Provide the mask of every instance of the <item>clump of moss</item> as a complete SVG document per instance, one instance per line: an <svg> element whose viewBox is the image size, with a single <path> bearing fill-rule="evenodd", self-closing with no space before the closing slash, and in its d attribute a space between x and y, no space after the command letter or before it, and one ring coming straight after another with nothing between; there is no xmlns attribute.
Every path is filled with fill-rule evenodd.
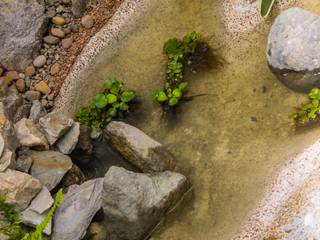
<svg viewBox="0 0 320 240"><path fill-rule="evenodd" d="M316 88L313 88L309 94L308 97L309 95L310 102L307 103L302 105L296 112L289 116L291 119L295 120L296 123L301 124L305 124L316 119L320 114L320 89Z"/></svg>
<svg viewBox="0 0 320 240"><path fill-rule="evenodd" d="M102 93L98 93L94 98L93 103L86 107L81 107L77 112L76 117L80 124L90 126L92 130L91 134L91 138L95 139L100 137L102 130L106 123L110 122L113 119L123 115L129 111L129 107L130 105L136 97L136 93L131 90L123 90L123 85L114 77L109 77L104 83L104 90Z"/></svg>
<svg viewBox="0 0 320 240"><path fill-rule="evenodd" d="M184 36L182 40L175 38L170 39L165 42L164 47L164 51L168 58L168 60L165 85L163 90L159 90L155 91L152 95L152 99L165 107L173 107L179 104L183 96L186 92L188 84L184 79L184 73L186 66L191 65L191 60L195 54L197 49L202 44L199 40L198 34L195 32L191 32Z"/></svg>

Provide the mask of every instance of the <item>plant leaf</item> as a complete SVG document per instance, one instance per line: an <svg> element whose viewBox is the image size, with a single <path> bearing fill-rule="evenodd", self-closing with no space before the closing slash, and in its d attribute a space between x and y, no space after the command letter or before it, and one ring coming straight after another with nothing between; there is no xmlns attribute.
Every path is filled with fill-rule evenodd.
<svg viewBox="0 0 320 240"><path fill-rule="evenodd" d="M177 89L174 89L172 93L174 97L179 98L182 96L182 93L180 89L179 88L175 88Z"/></svg>
<svg viewBox="0 0 320 240"><path fill-rule="evenodd" d="M158 94L157 99L158 102L164 102L168 100L168 98L165 92L164 91L160 91Z"/></svg>
<svg viewBox="0 0 320 240"><path fill-rule="evenodd" d="M113 94L109 93L111 94L107 94L106 96L107 102L108 104L112 104L116 102L117 100L117 96Z"/></svg>
<svg viewBox="0 0 320 240"><path fill-rule="evenodd" d="M187 82L181 82L178 86L178 88L182 91L183 91L187 88L188 84Z"/></svg>
<svg viewBox="0 0 320 240"><path fill-rule="evenodd" d="M108 103L108 100L104 94L97 94L94 99L95 105L96 107L102 109L100 108L104 108Z"/></svg>
<svg viewBox="0 0 320 240"><path fill-rule="evenodd" d="M269 14L275 1L276 0L261 0L261 5L260 12L262 17L267 17Z"/></svg>
<svg viewBox="0 0 320 240"><path fill-rule="evenodd" d="M177 105L179 101L179 99L175 97L171 98L170 97L168 104L170 107Z"/></svg>
<svg viewBox="0 0 320 240"><path fill-rule="evenodd" d="M124 91L121 95L121 99L122 101L127 103L128 102L132 101L136 96L135 92L133 91Z"/></svg>

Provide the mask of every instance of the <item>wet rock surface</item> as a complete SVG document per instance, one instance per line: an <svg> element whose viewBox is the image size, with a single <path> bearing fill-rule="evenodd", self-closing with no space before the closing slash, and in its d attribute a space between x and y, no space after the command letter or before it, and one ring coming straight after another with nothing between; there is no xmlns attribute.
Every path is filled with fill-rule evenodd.
<svg viewBox="0 0 320 240"><path fill-rule="evenodd" d="M300 92L309 92L314 87L320 87L320 55L319 51L320 41L320 32L318 27L320 23L320 17L300 8L291 8L281 13L275 21L269 34L267 46L267 55L269 66L280 81L292 90Z"/></svg>
<svg viewBox="0 0 320 240"><path fill-rule="evenodd" d="M119 167L111 167L105 176L103 186L102 201L102 205L105 215L106 230L113 235L115 239L137 240L145 238L162 219L167 211L174 206L181 198L188 188L187 179L181 174L168 171L159 173L145 174L131 172Z"/></svg>
<svg viewBox="0 0 320 240"><path fill-rule="evenodd" d="M86 233L86 231L94 216L98 211L101 207L101 194L103 185L103 181L102 177L97 179L88 181L80 185L74 185L69 187L68 192L64 196L64 201L58 208L54 217L54 226L51 240L68 240L72 239L75 240L82 239Z"/></svg>
<svg viewBox="0 0 320 240"><path fill-rule="evenodd" d="M137 128L125 123L113 121L107 125L105 131L108 136L111 140L113 145L124 157L126 159L144 172L171 170L175 169L175 160L173 156L158 142L154 140Z"/></svg>

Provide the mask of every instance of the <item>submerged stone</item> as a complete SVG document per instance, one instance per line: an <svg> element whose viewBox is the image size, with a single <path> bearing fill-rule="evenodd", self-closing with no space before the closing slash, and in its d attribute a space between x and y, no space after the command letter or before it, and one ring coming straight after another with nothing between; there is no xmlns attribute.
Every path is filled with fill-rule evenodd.
<svg viewBox="0 0 320 240"><path fill-rule="evenodd" d="M319 27L320 21L320 17L308 11L298 8L291 8L281 13L275 21L272 27L268 38L267 49L267 55L269 66L273 72L282 83L294 91L303 92L308 92L315 87L320 87L320 31Z"/></svg>

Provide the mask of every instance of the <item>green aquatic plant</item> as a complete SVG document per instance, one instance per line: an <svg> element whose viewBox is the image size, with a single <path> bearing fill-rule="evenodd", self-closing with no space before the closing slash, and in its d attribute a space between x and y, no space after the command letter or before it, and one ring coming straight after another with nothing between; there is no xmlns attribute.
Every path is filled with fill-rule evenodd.
<svg viewBox="0 0 320 240"><path fill-rule="evenodd" d="M155 91L152 95L152 100L156 101L165 106L172 107L177 106L186 90L188 83L183 79L184 77L183 73L188 58L194 54L199 43L198 36L197 32L192 32L184 36L182 40L175 38L170 39L165 42L164 47L164 51L168 58L168 60L165 85L163 90L159 90Z"/></svg>
<svg viewBox="0 0 320 240"><path fill-rule="evenodd" d="M63 201L63 191L61 188L57 193L54 202L47 215L41 223L37 225L35 231L30 233L26 232L22 227L22 223L17 212L12 204L7 203L4 197L0 197L0 212L4 215L5 221L0 223L0 233L8 236L10 240L43 240L42 233L47 226L51 220L55 212L58 207Z"/></svg>
<svg viewBox="0 0 320 240"><path fill-rule="evenodd" d="M76 117L80 124L90 126L92 130L91 133L91 137L94 139L99 138L102 132L102 129L106 123L110 122L113 119L129 111L129 106L133 101L136 97L136 93L131 90L123 90L123 85L114 77L109 77L104 83L104 90L102 93L98 93L94 98L92 103L89 106L80 108L77 112Z"/></svg>
<svg viewBox="0 0 320 240"><path fill-rule="evenodd" d="M269 14L274 4L275 0L261 0L260 13L262 17L267 17Z"/></svg>
<svg viewBox="0 0 320 240"><path fill-rule="evenodd" d="M320 89L316 88L313 88L309 94L308 97L309 95L310 102L307 103L302 105L298 110L298 111L289 116L291 117L290 118L295 120L297 122L295 123L303 124L316 119L320 114Z"/></svg>

